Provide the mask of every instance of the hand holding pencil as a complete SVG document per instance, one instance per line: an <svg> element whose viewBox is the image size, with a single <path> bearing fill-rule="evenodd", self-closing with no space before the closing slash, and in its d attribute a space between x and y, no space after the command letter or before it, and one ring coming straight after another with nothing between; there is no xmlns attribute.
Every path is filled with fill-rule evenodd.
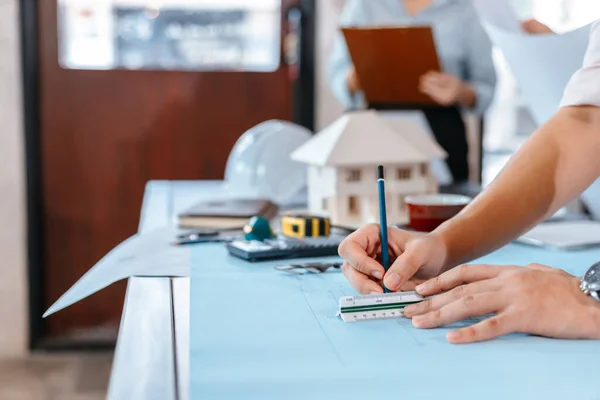
<svg viewBox="0 0 600 400"><path fill-rule="evenodd" d="M386 273L380 261L382 254L380 224L370 224L362 227L346 238L339 247L339 254L344 260L342 271L350 283L358 293L365 294L384 293L383 284L392 292L414 290L415 286L427 279L439 275L442 271L442 261L444 257L442 246L435 239L428 236L405 231L396 228L388 227L388 247L390 267Z"/></svg>
<svg viewBox="0 0 600 400"><path fill-rule="evenodd" d="M404 231L396 228L386 227L385 215L381 224L371 224L364 226L347 237L341 244L339 248L339 254L345 260L342 269L344 274L352 286L361 294L384 293L384 287L393 292L408 290L413 290L416 285L429 278L439 275L442 271L445 259L445 244L437 236ZM380 175L382 179L377 181L380 194L384 194L382 200L380 196L380 211L385 214L385 200L383 174ZM386 247L383 242L388 242ZM382 231L382 227L388 228Z"/></svg>

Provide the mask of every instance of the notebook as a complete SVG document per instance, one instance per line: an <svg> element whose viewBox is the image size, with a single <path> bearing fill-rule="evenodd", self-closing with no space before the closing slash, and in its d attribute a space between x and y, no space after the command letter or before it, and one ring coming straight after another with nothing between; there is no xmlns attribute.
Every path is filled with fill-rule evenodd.
<svg viewBox="0 0 600 400"><path fill-rule="evenodd" d="M278 212L278 206L267 199L237 199L227 198L225 199L216 199L200 202L178 215L179 225L182 228L229 228L242 227L254 216L260 216L271 220Z"/></svg>

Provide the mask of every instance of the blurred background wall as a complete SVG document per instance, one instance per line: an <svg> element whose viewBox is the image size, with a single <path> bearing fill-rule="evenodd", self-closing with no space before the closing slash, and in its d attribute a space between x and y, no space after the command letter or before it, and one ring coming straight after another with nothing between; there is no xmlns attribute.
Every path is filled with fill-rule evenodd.
<svg viewBox="0 0 600 400"><path fill-rule="evenodd" d="M26 353L28 342L28 315L26 299L27 276L26 271L25 192L24 157L22 126L22 108L19 33L18 0L0 0L0 357L12 357Z"/></svg>

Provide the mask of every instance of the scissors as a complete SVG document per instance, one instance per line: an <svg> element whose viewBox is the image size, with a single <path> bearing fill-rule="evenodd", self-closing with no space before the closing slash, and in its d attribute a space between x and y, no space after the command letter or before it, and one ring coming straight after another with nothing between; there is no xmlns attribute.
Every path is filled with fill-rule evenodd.
<svg viewBox="0 0 600 400"><path fill-rule="evenodd" d="M329 268L340 269L342 265L341 261L334 263L318 263L296 264L284 265L276 266L275 269L286 272L296 275L302 275L306 274L311 273L317 274L326 272Z"/></svg>
<svg viewBox="0 0 600 400"><path fill-rule="evenodd" d="M233 232L242 231L243 227L233 227L231 228L223 228L219 229L213 228L203 228L184 233L178 235L177 238L181 240L192 240L200 238L211 237L215 237L227 232Z"/></svg>
<svg viewBox="0 0 600 400"><path fill-rule="evenodd" d="M235 228L213 229L207 228L193 231L178 235L174 245L185 245L203 243L210 243L229 242L239 238L239 235L223 235L223 233L230 232L241 231L242 228Z"/></svg>

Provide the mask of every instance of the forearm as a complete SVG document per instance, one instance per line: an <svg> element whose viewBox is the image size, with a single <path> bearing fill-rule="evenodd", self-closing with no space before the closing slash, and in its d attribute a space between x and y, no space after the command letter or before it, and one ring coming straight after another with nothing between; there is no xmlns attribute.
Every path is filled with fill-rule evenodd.
<svg viewBox="0 0 600 400"><path fill-rule="evenodd" d="M591 108L563 109L549 122L538 130L514 156L499 176L490 186L456 217L439 227L433 234L441 236L446 246L445 269L450 268L460 263L467 262L501 247L549 216L573 199L596 179L600 171L600 109Z"/></svg>

